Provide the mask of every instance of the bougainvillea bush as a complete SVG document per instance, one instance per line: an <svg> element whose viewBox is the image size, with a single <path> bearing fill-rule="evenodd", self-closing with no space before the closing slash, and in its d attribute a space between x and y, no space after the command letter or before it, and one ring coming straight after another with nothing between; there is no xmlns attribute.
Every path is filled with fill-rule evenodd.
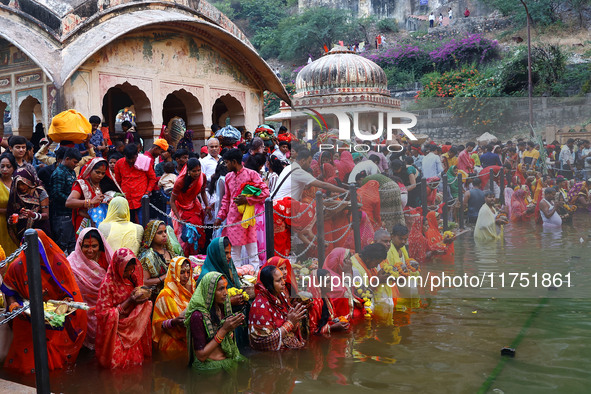
<svg viewBox="0 0 591 394"><path fill-rule="evenodd" d="M498 58L498 44L496 40L490 40L485 38L480 34L473 34L461 39L451 39L428 54L438 71L447 71L455 68L459 65L474 64L478 65L483 64L491 60Z"/></svg>
<svg viewBox="0 0 591 394"><path fill-rule="evenodd" d="M433 71L446 71L470 64L481 65L498 57L498 42L484 38L481 34L472 34L460 39L452 39L434 47L431 43L414 43L404 42L389 48L382 52L367 55L367 58L375 62L385 69L391 67L415 73L417 77Z"/></svg>

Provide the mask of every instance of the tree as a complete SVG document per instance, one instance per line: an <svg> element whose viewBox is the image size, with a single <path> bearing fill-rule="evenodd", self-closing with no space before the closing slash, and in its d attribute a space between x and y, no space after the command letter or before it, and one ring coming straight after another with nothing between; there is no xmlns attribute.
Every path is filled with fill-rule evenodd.
<svg viewBox="0 0 591 394"><path fill-rule="evenodd" d="M331 48L333 44L341 40L351 43L362 36L358 25L349 10L325 8L311 8L298 15L287 18L280 22L278 29L278 33L281 44L280 60L305 60L309 54L316 55L322 53L324 46Z"/></svg>

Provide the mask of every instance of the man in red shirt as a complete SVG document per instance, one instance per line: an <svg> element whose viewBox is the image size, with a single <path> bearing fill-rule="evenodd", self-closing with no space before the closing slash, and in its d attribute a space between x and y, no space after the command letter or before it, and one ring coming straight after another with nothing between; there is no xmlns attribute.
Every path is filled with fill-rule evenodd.
<svg viewBox="0 0 591 394"><path fill-rule="evenodd" d="M150 193L156 185L156 176L153 168L151 165L146 172L135 167L135 164L138 157L138 149L136 144L132 143L126 146L124 150L124 158L119 159L115 165L115 177L128 201L132 220L139 224L142 224L141 205L141 198L145 195Z"/></svg>

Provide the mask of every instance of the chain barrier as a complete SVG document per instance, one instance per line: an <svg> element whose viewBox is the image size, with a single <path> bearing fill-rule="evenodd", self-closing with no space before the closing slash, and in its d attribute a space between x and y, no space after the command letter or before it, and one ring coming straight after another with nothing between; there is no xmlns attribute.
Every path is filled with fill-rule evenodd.
<svg viewBox="0 0 591 394"><path fill-rule="evenodd" d="M27 249L28 244L25 242L18 248L12 253L2 261L0 263L0 268L3 268L8 264L15 260L21 252Z"/></svg>
<svg viewBox="0 0 591 394"><path fill-rule="evenodd" d="M275 249L274 253L275 252L278 255L283 258L289 259L291 257L299 258L306 254L311 247L315 245L314 244L317 238L316 234L308 246L303 252L298 255L292 254L294 255L287 256L282 254Z"/></svg>
<svg viewBox="0 0 591 394"><path fill-rule="evenodd" d="M332 201L337 199L341 197L346 198L348 197L349 191L347 191L338 195L328 198L327 198L323 201Z"/></svg>
<svg viewBox="0 0 591 394"><path fill-rule="evenodd" d="M329 244L333 244L338 242L342 240L348 233L349 235L349 232L350 228L351 230L352 224L351 222L347 227L349 228L345 231L343 233L339 238L333 241L329 241L325 240L325 243Z"/></svg>
<svg viewBox="0 0 591 394"><path fill-rule="evenodd" d="M339 228L332 230L328 232L325 232L325 234L331 234L336 232L340 230L342 230L348 227L352 226L352 223L348 223L348 224Z"/></svg>
<svg viewBox="0 0 591 394"><path fill-rule="evenodd" d="M248 222L257 217L264 215L264 211L254 215L254 216L244 220L230 224L222 225L218 226L210 225L198 225L187 222L168 214L157 207L154 204L150 203L148 204L159 213L167 217L168 217L177 222L180 223L197 228L210 229L220 229L240 225L244 223Z"/></svg>
<svg viewBox="0 0 591 394"><path fill-rule="evenodd" d="M324 206L324 210L329 211L333 211L339 209L344 205L348 205L348 202L346 201L338 201L332 208L326 205Z"/></svg>
<svg viewBox="0 0 591 394"><path fill-rule="evenodd" d="M31 304L27 303L20 308L13 311L0 314L0 318L4 318L4 320L0 321L0 326L6 324L22 313L29 309L30 305Z"/></svg>

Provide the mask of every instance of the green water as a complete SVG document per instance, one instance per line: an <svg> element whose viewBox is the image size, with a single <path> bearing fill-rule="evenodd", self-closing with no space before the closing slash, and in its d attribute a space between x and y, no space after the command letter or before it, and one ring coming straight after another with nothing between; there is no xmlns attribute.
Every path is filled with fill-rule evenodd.
<svg viewBox="0 0 591 394"><path fill-rule="evenodd" d="M91 353L81 353L77 366L72 370L51 372L52 391L77 393L104 392L146 393L151 392L249 392L272 393L337 391L341 393L378 392L474 393L483 390L493 393L585 393L591 391L591 297L562 298L566 290L541 288L532 293L510 293L521 297L507 298L502 288L497 292L465 293L471 297L462 297L462 292L442 289L434 296L424 300L427 306L411 313L395 312L393 326L361 324L355 327L352 333L314 341L304 350L278 353L261 353L249 355L249 363L241 367L234 376L220 375L205 377L195 374L180 361L161 361L158 355L142 367L126 371L107 371L99 369ZM456 242L455 262L434 262L423 267L423 272L445 272L453 274L512 271L533 273L538 271L573 272L574 283L581 287L591 281L587 265L591 266L589 255L591 219L588 215L576 216L574 226L566 226L561 234L543 233L541 228L533 225L506 226L504 245L485 247L475 246L471 233L464 234ZM21 376L2 371L0 377L34 386L34 378ZM507 359L500 356L501 347L517 344L516 357Z"/></svg>

